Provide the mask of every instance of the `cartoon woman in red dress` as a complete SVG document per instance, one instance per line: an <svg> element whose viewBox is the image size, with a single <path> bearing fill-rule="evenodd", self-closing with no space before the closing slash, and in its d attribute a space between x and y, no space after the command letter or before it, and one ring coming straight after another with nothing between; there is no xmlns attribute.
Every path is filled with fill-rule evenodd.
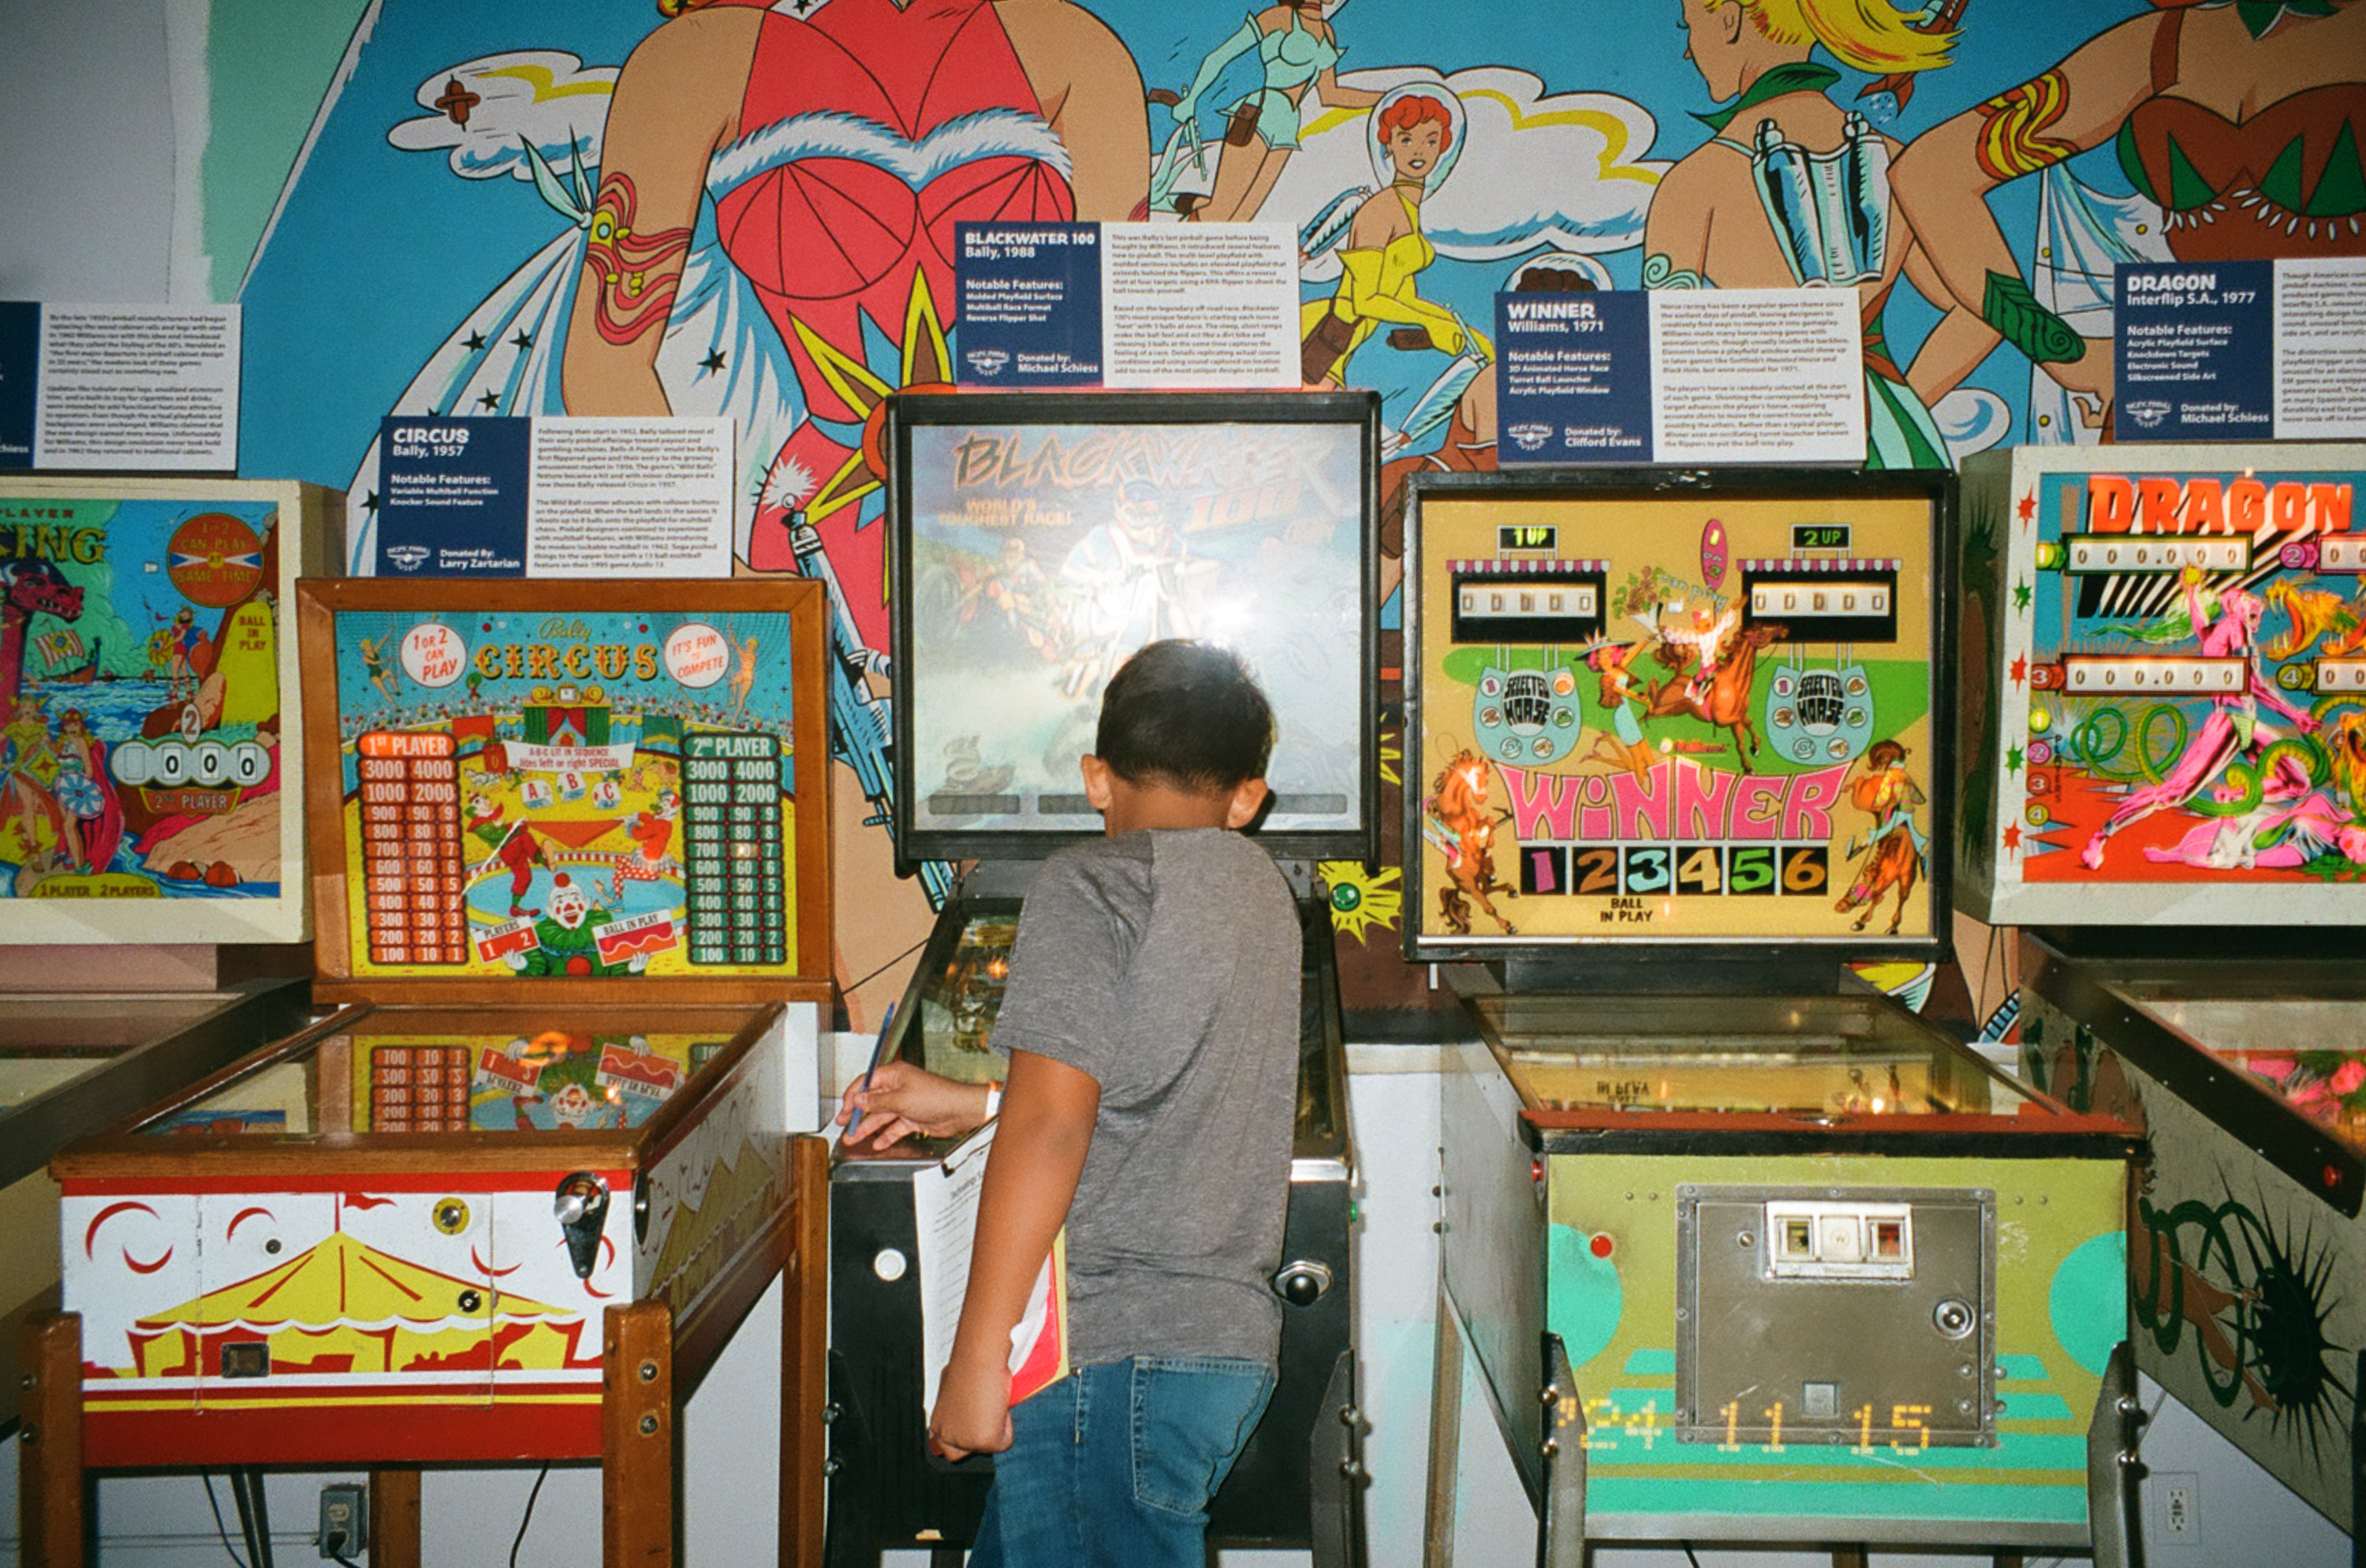
<svg viewBox="0 0 2366 1568"><path fill-rule="evenodd" d="M751 287L785 347L806 412L775 455L747 549L757 570L795 570L788 527L799 510L816 525L867 646L885 646L884 528L863 525L863 501L878 485L863 434L886 389L951 381L954 225L969 220L1048 221L1125 218L1148 189L1147 111L1138 70L1112 31L1067 0L832 0L805 17L762 8L763 0L716 0L661 26L633 52L616 83L562 367L569 412L619 415L670 412L655 363L704 207L710 202L715 241ZM873 343L899 345L897 373L885 384L867 367Z"/></svg>

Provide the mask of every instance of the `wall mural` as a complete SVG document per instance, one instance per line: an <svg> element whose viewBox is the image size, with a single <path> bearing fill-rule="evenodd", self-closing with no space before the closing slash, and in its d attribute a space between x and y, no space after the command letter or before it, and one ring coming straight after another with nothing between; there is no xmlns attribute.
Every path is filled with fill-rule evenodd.
<svg viewBox="0 0 2366 1568"><path fill-rule="evenodd" d="M855 1028L874 1023L930 915L921 886L893 881L882 813L888 623L875 412L892 389L952 379L954 224L979 219L1287 223L1300 235L1305 377L1383 393L1392 497L1414 468L1493 467L1492 296L1503 288L1848 286L1863 297L1872 462L1933 467L1999 444L2097 440L2110 426L2110 276L2118 261L2366 253L2366 4L2360 0L2102 1L2071 9L2028 0L1944 0L1893 11L1880 0L1493 0L1446 8L1410 0L1180 6L1154 0L523 0L496 9L371 0L246 281L243 470L350 487L356 548L372 549L377 420L385 413L729 414L739 422L737 554L747 568L828 576L836 604L840 976ZM1350 941L1391 952L1384 886L1360 875L1348 885Z"/></svg>

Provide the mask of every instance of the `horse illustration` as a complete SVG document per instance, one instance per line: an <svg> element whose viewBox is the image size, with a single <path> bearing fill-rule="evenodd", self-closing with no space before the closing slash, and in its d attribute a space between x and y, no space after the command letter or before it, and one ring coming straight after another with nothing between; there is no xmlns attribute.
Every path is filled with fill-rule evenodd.
<svg viewBox="0 0 2366 1568"><path fill-rule="evenodd" d="M1898 832L1876 840L1846 893L1834 904L1837 911L1844 913L1862 907L1864 912L1853 922L1852 931L1864 931L1876 913L1880 896L1894 889L1897 897L1886 934L1897 934L1908 901L1922 866L1922 857L1910 839Z"/></svg>
<svg viewBox="0 0 2366 1568"><path fill-rule="evenodd" d="M1783 627L1766 622L1744 627L1736 615L1718 622L1720 629L1713 643L1697 642L1694 634L1662 634L1657 658L1678 674L1651 687L1647 710L1649 718L1685 715L1732 733L1738 760L1744 768L1759 750L1759 738L1752 712L1757 651L1786 635ZM1694 646L1701 663L1691 674L1683 673L1687 644Z"/></svg>
<svg viewBox="0 0 2366 1568"><path fill-rule="evenodd" d="M1517 932L1488 897L1493 892L1516 897L1517 889L1496 880L1491 848L1496 818L1486 809L1491 766L1473 750L1459 750L1435 779L1432 795L1424 804L1423 836L1441 851L1452 885L1439 888L1440 915L1455 934L1471 934L1470 906L1473 900L1507 937Z"/></svg>
<svg viewBox="0 0 2366 1568"><path fill-rule="evenodd" d="M1857 875L1833 907L1838 913L1863 908L1851 929L1863 931L1875 915L1883 894L1895 891L1895 902L1886 934L1897 934L1912 889L1923 869L1924 840L1912 822L1912 809L1925 800L1924 794L1905 767L1906 748L1892 738L1877 741L1865 752L1864 771L1848 785L1853 802L1875 818L1874 829L1865 842L1852 846L1852 853L1863 856Z"/></svg>

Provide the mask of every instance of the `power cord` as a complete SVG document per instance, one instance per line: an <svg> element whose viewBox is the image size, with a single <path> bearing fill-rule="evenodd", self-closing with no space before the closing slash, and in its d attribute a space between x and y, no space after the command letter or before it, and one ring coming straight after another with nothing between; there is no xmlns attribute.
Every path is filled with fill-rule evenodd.
<svg viewBox="0 0 2366 1568"><path fill-rule="evenodd" d="M927 943L928 938L924 937L865 975L846 984L841 989L841 995L848 996L919 951Z"/></svg>
<svg viewBox="0 0 2366 1568"><path fill-rule="evenodd" d="M536 1500L549 1472L549 1466L546 1464L539 1472L530 1492L517 1532L509 1553L508 1562L509 1568L517 1568L518 1554L530 1522Z"/></svg>
<svg viewBox="0 0 2366 1568"><path fill-rule="evenodd" d="M213 1485L213 1476L208 1472L200 1474L220 1540L226 1552L237 1568L250 1568L246 1562L230 1543L224 1520Z"/></svg>

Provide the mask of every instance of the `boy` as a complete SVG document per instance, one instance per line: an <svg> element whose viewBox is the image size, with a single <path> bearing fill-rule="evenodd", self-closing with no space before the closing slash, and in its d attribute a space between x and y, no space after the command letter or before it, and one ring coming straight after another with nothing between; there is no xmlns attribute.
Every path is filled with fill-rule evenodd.
<svg viewBox="0 0 2366 1568"><path fill-rule="evenodd" d="M1279 1260L1296 1094L1301 932L1288 885L1262 849L1239 835L1263 807L1273 722L1267 701L1236 657L1203 644L1168 640L1144 646L1113 675L1105 692L1094 754L1080 760L1087 796L1105 818L1105 837L1047 859L1026 897L992 1046L1009 1059L963 1310L929 1431L944 1455L1000 1454L972 1568L1064 1568L1087 1563L1203 1568L1206 1508L1271 1395L1280 1310L1267 1282ZM994 1112L991 1092L894 1062L846 1094L838 1120L868 1111L867 1140L881 1147L915 1130L938 1135L968 1130ZM1009 1338L1053 1238L1066 1224L1073 1375L1013 1408L1007 1404Z"/></svg>

